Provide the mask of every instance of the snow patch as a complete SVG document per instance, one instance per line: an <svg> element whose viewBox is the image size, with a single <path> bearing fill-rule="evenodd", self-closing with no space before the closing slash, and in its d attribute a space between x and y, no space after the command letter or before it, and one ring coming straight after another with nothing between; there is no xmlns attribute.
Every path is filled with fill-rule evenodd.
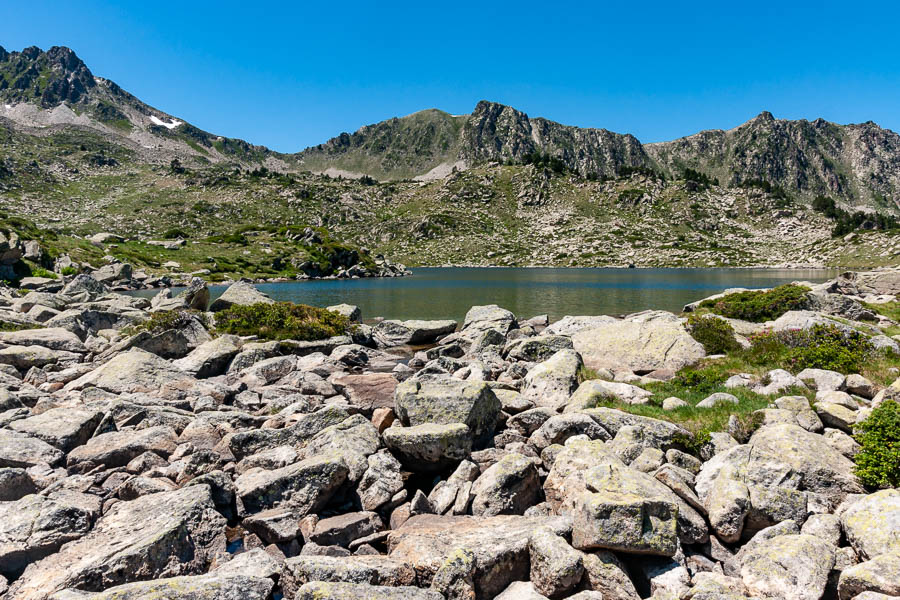
<svg viewBox="0 0 900 600"><path fill-rule="evenodd" d="M182 124L182 122L174 119L169 123L162 120L155 116L150 116L151 122L156 125L165 127L170 130Z"/></svg>

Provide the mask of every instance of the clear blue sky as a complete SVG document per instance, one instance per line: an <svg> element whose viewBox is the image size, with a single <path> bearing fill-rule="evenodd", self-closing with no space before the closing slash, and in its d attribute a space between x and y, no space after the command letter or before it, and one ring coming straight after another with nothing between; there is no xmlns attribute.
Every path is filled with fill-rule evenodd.
<svg viewBox="0 0 900 600"><path fill-rule="evenodd" d="M824 118L841 123L869 121L900 131L900 10L895 3L851 2L520 2L365 3L353 2L171 2L38 0L0 3L0 44L8 50L70 45L97 75L110 78L149 104L210 131L293 152L363 125L433 107L457 114L470 112L479 99L489 99L564 123L632 133L645 142L667 140L704 129L733 127L767 109L780 118Z"/></svg>

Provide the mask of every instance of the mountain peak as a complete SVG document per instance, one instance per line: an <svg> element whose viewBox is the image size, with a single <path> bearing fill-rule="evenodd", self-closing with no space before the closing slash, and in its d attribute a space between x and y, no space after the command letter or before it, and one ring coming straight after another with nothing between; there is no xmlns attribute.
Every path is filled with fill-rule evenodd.
<svg viewBox="0 0 900 600"><path fill-rule="evenodd" d="M0 51L0 97L8 101L17 102L38 101L44 108L51 108L63 102L76 103L86 98L87 92L96 85L93 75L82 60L69 47L55 46L45 52L34 45L19 52Z"/></svg>

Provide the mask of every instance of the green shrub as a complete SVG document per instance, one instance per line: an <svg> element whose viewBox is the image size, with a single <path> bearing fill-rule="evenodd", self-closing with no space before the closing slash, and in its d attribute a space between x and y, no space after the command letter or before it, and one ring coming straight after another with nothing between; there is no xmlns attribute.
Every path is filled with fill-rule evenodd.
<svg viewBox="0 0 900 600"><path fill-rule="evenodd" d="M0 320L0 331L4 332L8 332L25 330L41 328L41 327L37 325L14 323Z"/></svg>
<svg viewBox="0 0 900 600"><path fill-rule="evenodd" d="M790 370L795 372L808 368L815 368L832 370L847 374L860 372L876 351L865 335L859 332L830 325L821 324L805 330L792 330L762 333L751 337L751 348L745 353L745 357L750 364L763 365L779 364Z"/></svg>
<svg viewBox="0 0 900 600"><path fill-rule="evenodd" d="M713 312L722 316L754 322L761 322L776 319L789 311L802 309L807 303L806 294L810 288L790 284L775 287L769 291L748 291L729 294L721 298L705 300L699 304L701 308L707 308Z"/></svg>
<svg viewBox="0 0 900 600"><path fill-rule="evenodd" d="M855 456L857 474L863 484L873 488L893 488L900 487L900 405L894 400L886 400L873 410L869 417L856 425L857 430L856 439L861 445L861 451Z"/></svg>
<svg viewBox="0 0 900 600"><path fill-rule="evenodd" d="M39 277L53 279L58 279L58 275L55 273L41 267L31 267L31 277Z"/></svg>
<svg viewBox="0 0 900 600"><path fill-rule="evenodd" d="M683 388L688 388L695 392L702 393L711 393L724 382L726 378L721 371L713 367L697 369L688 367L680 371L673 380L674 384Z"/></svg>
<svg viewBox="0 0 900 600"><path fill-rule="evenodd" d="M236 305L215 314L215 325L219 331L243 336L254 335L266 339L278 340L289 339L305 341L322 339L346 333L349 327L348 317L320 308L286 302L258 303L251 305Z"/></svg>
<svg viewBox="0 0 900 600"><path fill-rule="evenodd" d="M189 236L185 231L179 228L173 228L166 231L161 235L165 239L187 239Z"/></svg>
<svg viewBox="0 0 900 600"><path fill-rule="evenodd" d="M731 324L724 320L716 317L710 316L691 315L688 319L687 326L689 332L694 339L702 345L708 354L722 354L741 348L734 336L735 332Z"/></svg>
<svg viewBox="0 0 900 600"><path fill-rule="evenodd" d="M61 268L60 273L65 276L75 275L79 272L77 268L73 266L66 266L66 267Z"/></svg>

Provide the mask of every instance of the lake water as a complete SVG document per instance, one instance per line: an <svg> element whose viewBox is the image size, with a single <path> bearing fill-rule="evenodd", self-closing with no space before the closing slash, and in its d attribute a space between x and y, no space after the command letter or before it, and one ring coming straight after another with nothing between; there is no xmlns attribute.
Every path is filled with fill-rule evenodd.
<svg viewBox="0 0 900 600"><path fill-rule="evenodd" d="M817 269L689 269L535 268L414 268L412 276L397 278L371 278L351 280L329 280L258 284L258 288L275 299L318 306L345 303L359 305L365 319L380 317L392 319L437 319L450 318L461 321L470 306L485 304L497 304L524 318L546 313L554 320L566 315L623 314L649 309L680 311L683 305L731 287L764 288L798 280L820 282L835 276L838 271ZM225 286L212 286L213 299L224 292ZM156 290L145 290L137 293L144 296L154 296Z"/></svg>

